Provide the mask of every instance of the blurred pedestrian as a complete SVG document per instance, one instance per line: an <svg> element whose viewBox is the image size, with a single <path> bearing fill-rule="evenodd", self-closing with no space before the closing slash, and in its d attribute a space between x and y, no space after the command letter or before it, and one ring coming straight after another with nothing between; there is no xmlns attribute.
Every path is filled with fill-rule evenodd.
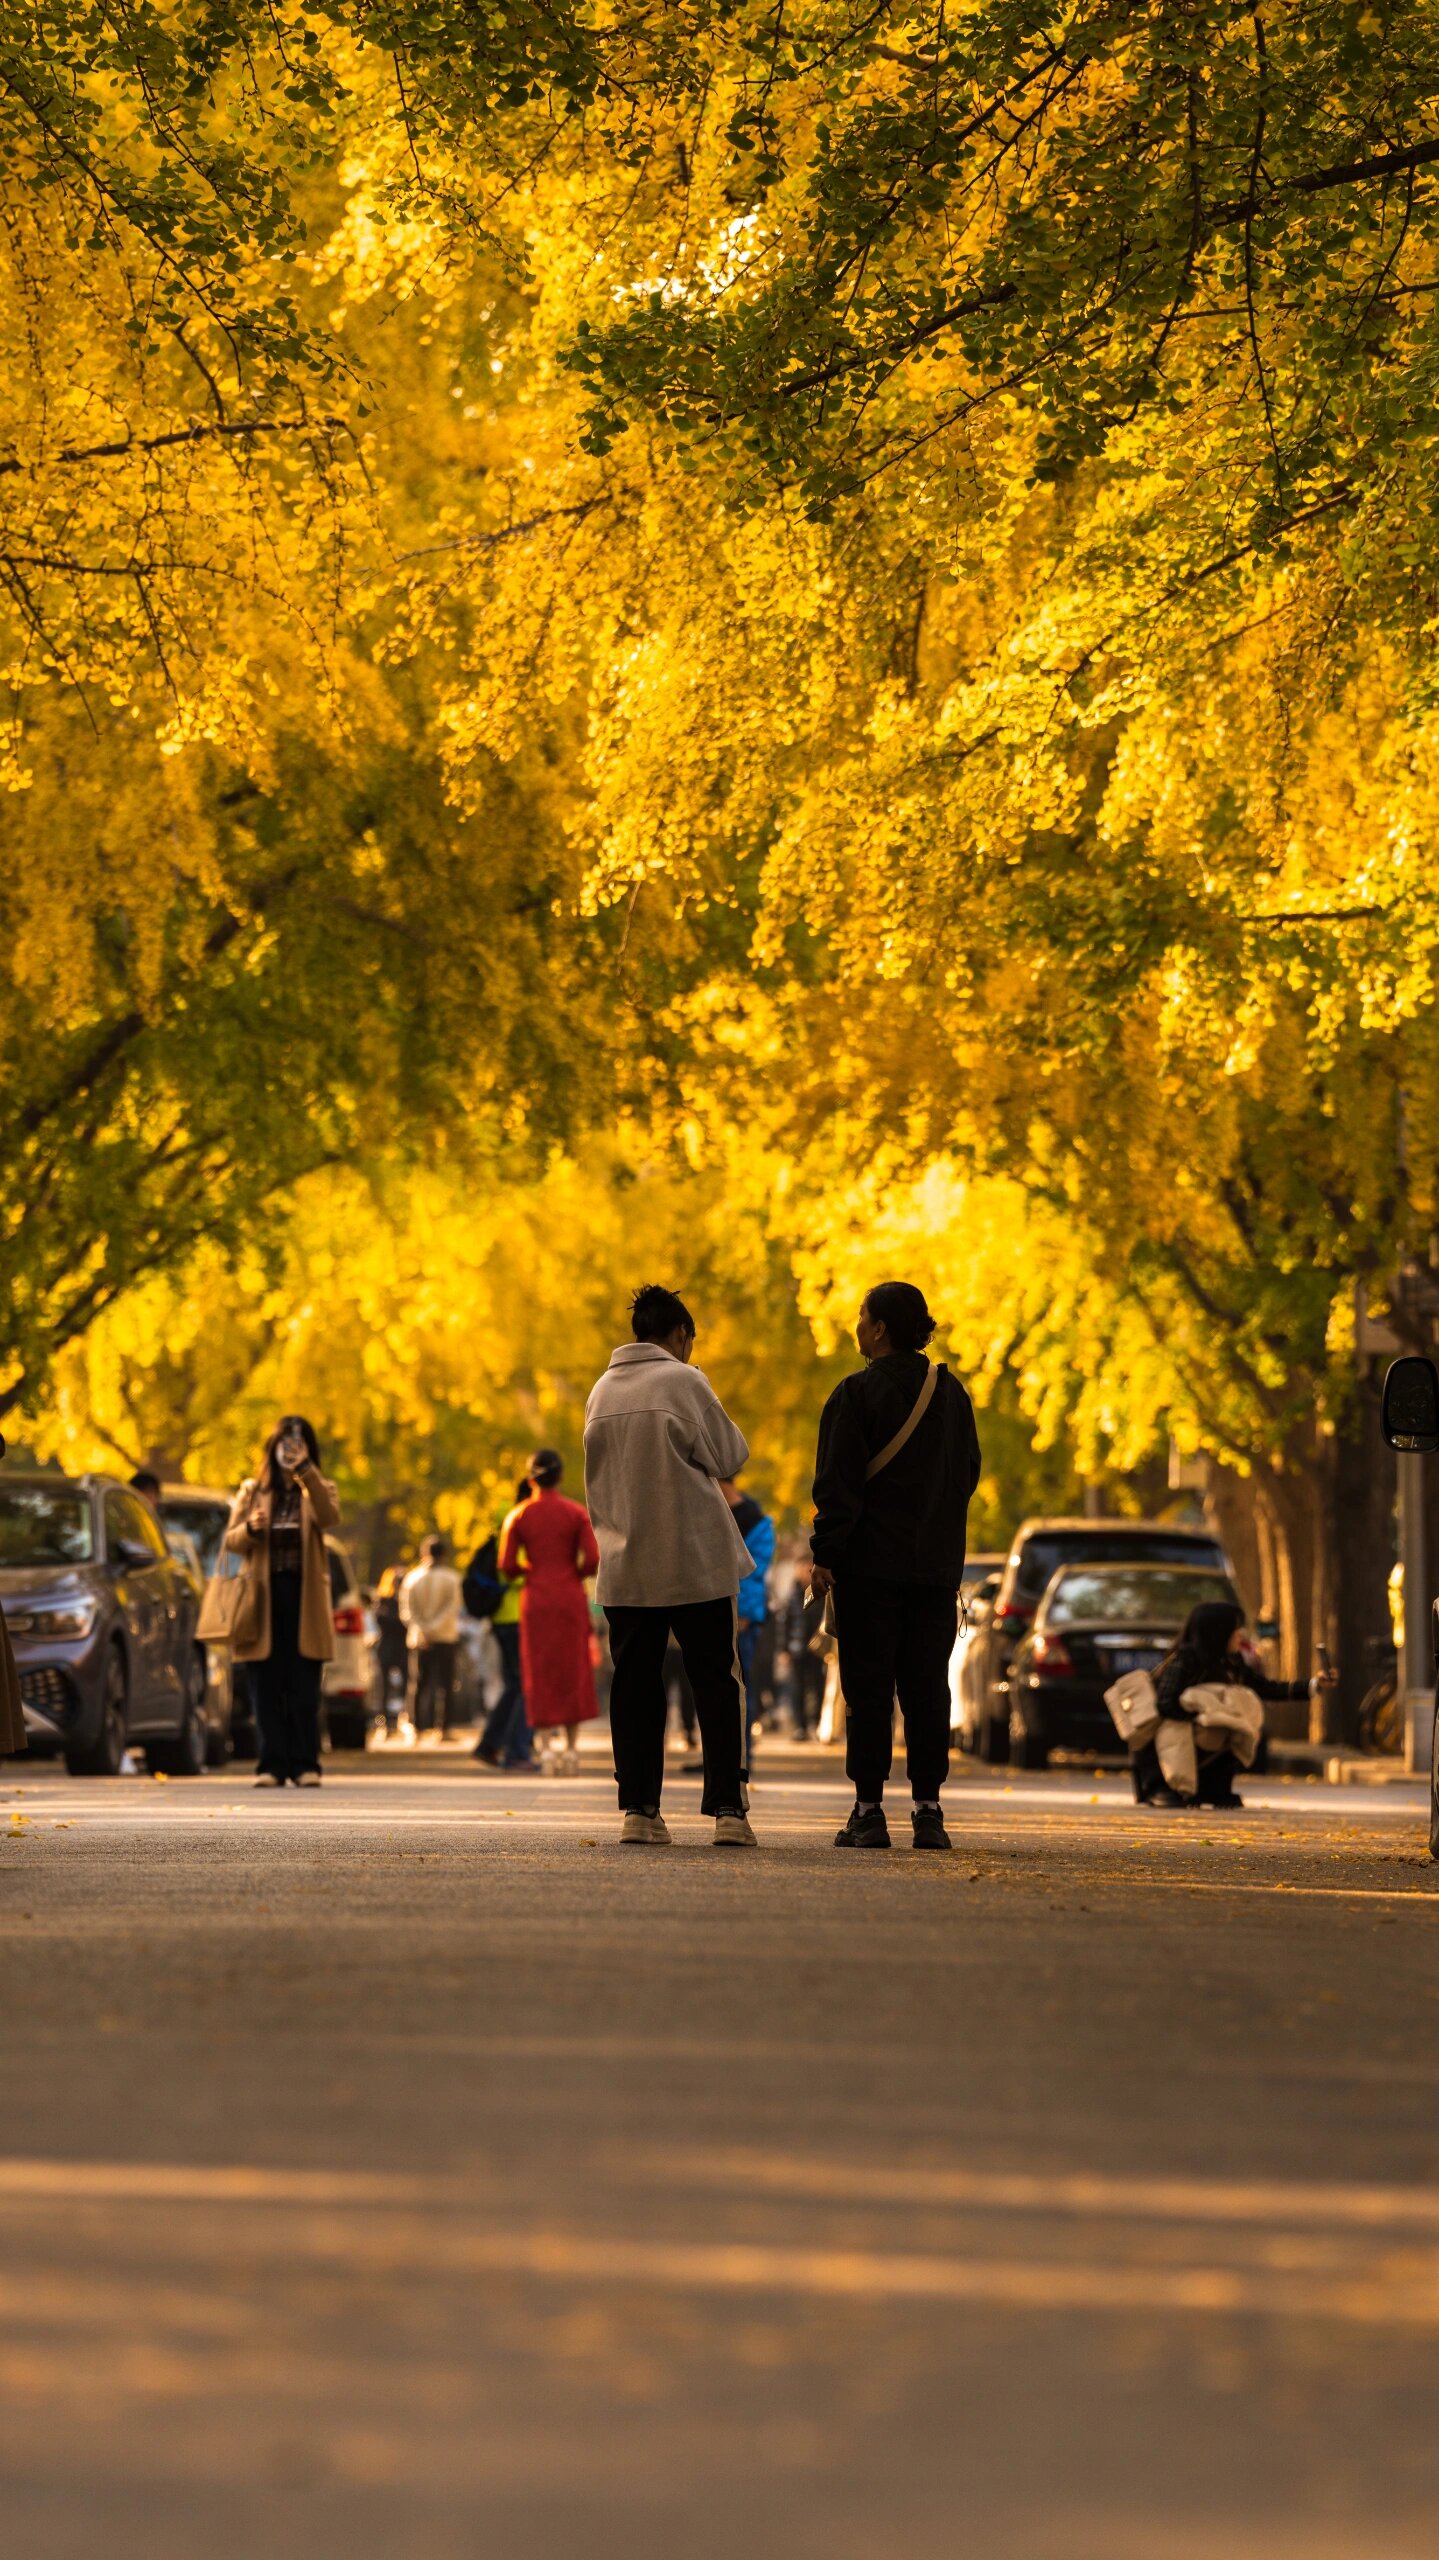
<svg viewBox="0 0 1439 2560"><path fill-rule="evenodd" d="M137 1493L154 1509L158 1510L163 1488L160 1478L151 1470L143 1468L136 1471L128 1480L129 1488Z"/></svg>
<svg viewBox="0 0 1439 2560"><path fill-rule="evenodd" d="M738 1588L753 1563L720 1486L747 1462L747 1445L703 1374L691 1367L696 1325L683 1301L669 1289L648 1285L630 1302L634 1342L618 1347L588 1399L585 1428L586 1487L600 1555L598 1595L608 1620L613 1658L610 1715L625 1843L662 1845L670 1838L660 1812L667 1713L664 1665L669 1634L677 1638L694 1694L706 1766L702 1809L715 1818L715 1846L755 1845L748 1818L744 1691L736 1653Z"/></svg>
<svg viewBox="0 0 1439 2560"><path fill-rule="evenodd" d="M524 1577L520 1605L520 1642L525 1713L530 1732L541 1738L545 1763L558 1773L579 1773L578 1727L598 1716L585 1585L599 1565L599 1552L586 1508L559 1492L564 1463L558 1451L543 1447L531 1458L527 1472L531 1493L508 1516L500 1537L499 1562L502 1575ZM563 1732L563 1751L551 1747L551 1736Z"/></svg>
<svg viewBox="0 0 1439 2560"><path fill-rule="evenodd" d="M465 1604L471 1615L489 1622L499 1652L504 1679L500 1694L490 1710L474 1755L483 1765L497 1769L520 1770L537 1766L525 1710L520 1628L522 1579L506 1579L499 1571L499 1532L486 1539L472 1558L464 1579ZM515 1494L516 1508L529 1500L532 1488L528 1478L523 1478Z"/></svg>
<svg viewBox="0 0 1439 2560"><path fill-rule="evenodd" d="M320 1785L319 1707L323 1666L334 1654L333 1608L324 1533L337 1527L341 1511L334 1486L321 1474L319 1445L313 1427L303 1416L287 1415L268 1439L256 1475L242 1484L231 1511L223 1544L241 1556L256 1585L255 1633L235 1649L237 1661L253 1665L252 1686L259 1739L256 1785Z"/></svg>
<svg viewBox="0 0 1439 2560"><path fill-rule="evenodd" d="M397 1564L384 1569L377 1587L374 1604L377 1632L376 1655L387 1734L394 1734L407 1722L407 1700L409 1669L408 1632L400 1611L399 1595L406 1568Z"/></svg>
<svg viewBox="0 0 1439 2560"><path fill-rule="evenodd" d="M402 1578L399 1594L399 1612L406 1629L411 1668L410 1716L419 1740L440 1742L451 1718L462 1593L459 1575L447 1561L448 1551L444 1538L432 1534L422 1542L420 1563Z"/></svg>
<svg viewBox="0 0 1439 2560"><path fill-rule="evenodd" d="M891 1769L896 1691L904 1720L915 1848L949 1849L939 1798L949 1768L949 1661L955 1640L969 1501L979 1474L979 1450L970 1398L958 1380L924 1356L935 1327L922 1293L910 1284L890 1281L870 1289L860 1308L856 1341L867 1366L834 1389L821 1416L815 1481L812 1588L831 1598L847 1724L846 1765L857 1799L835 1845L878 1849L890 1846L882 1794Z"/></svg>
<svg viewBox="0 0 1439 2560"><path fill-rule="evenodd" d="M757 1660L769 1613L768 1575L775 1556L776 1534L774 1522L759 1503L730 1479L721 1485L751 1560L751 1569L741 1580L737 1601L737 1647L746 1696L746 1761L752 1767L754 1738L760 1719L760 1701L757 1672Z"/></svg>
<svg viewBox="0 0 1439 2560"><path fill-rule="evenodd" d="M820 1641L824 1612L823 1599L808 1589L809 1547L802 1541L791 1565L791 1578L777 1609L777 1646L784 1663L784 1692L795 1740L808 1741L816 1732L824 1696L825 1666Z"/></svg>

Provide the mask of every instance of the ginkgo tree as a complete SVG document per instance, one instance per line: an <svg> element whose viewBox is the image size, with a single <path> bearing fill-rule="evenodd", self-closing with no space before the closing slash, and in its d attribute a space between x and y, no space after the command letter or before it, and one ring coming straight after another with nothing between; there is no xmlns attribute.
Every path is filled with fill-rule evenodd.
<svg viewBox="0 0 1439 2560"><path fill-rule="evenodd" d="M1434 443L1435 11L1075 7L1060 22L1027 4L656 8L244 5L232 10L0 10L8 227L0 254L10 807L0 901L8 973L4 1381L33 1402L55 1348L196 1250L257 1251L317 1171L420 1160L536 1179L538 1142L595 1169L574 1214L604 1229L611 1187L590 1134L630 1111L656 1147L732 1168L822 1316L821 1254L842 1198L881 1235L937 1169L996 1207L961 1337L987 1378L1003 1353L1043 1429L1066 1398L1091 1457L1121 1463L1173 1429L1309 1506L1344 1399L1343 1309L1428 1250L1433 1218ZM899 1223L946 1270L943 1234Z"/></svg>

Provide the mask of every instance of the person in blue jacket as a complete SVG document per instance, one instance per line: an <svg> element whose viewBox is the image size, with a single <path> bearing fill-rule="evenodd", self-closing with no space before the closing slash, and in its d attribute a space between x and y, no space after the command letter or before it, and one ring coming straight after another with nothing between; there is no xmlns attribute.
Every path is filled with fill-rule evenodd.
<svg viewBox="0 0 1439 2560"><path fill-rule="evenodd" d="M767 1576L775 1555L776 1533L774 1521L753 1497L743 1492L733 1480L721 1485L751 1559L751 1569L741 1582L738 1597L738 1654L746 1692L746 1748L751 1747L761 1708L754 1674L757 1654L768 1616Z"/></svg>

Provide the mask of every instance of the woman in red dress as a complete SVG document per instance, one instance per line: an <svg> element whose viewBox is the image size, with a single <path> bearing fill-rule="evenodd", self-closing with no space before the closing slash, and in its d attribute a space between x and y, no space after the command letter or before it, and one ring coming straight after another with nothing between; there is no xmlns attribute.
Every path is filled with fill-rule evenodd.
<svg viewBox="0 0 1439 2560"><path fill-rule="evenodd" d="M527 1472L533 1493L507 1517L500 1536L499 1569L506 1577L523 1576L520 1616L522 1678L529 1727L545 1735L564 1730L564 1753L547 1757L545 1766L571 1774L579 1772L578 1728L599 1714L590 1653L590 1620L583 1583L598 1570L598 1546L585 1508L558 1492L564 1464L558 1452L543 1448L531 1459Z"/></svg>

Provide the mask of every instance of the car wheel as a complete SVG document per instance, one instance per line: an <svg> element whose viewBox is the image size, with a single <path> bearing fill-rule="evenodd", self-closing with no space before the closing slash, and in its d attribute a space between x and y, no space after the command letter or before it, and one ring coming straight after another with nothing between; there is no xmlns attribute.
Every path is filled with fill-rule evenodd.
<svg viewBox="0 0 1439 2560"><path fill-rule="evenodd" d="M1020 1710L1013 1709L1010 1716L1009 1733L1009 1759L1020 1768L1027 1770L1039 1770L1047 1767L1049 1760L1049 1748L1027 1725Z"/></svg>
<svg viewBox="0 0 1439 2560"><path fill-rule="evenodd" d="M326 1717L331 1749L364 1752L370 1719L364 1709L329 1708Z"/></svg>
<svg viewBox="0 0 1439 2560"><path fill-rule="evenodd" d="M1008 1762L1010 1750L1010 1736L1007 1716L997 1717L987 1713L981 1720L978 1730L978 1758L987 1765L1004 1765Z"/></svg>
<svg viewBox="0 0 1439 2560"><path fill-rule="evenodd" d="M118 1776L126 1746L127 1714L127 1684L124 1660L118 1645L112 1644L107 1655L100 1727L95 1742L90 1746L65 1753L67 1770L73 1775L111 1777Z"/></svg>

